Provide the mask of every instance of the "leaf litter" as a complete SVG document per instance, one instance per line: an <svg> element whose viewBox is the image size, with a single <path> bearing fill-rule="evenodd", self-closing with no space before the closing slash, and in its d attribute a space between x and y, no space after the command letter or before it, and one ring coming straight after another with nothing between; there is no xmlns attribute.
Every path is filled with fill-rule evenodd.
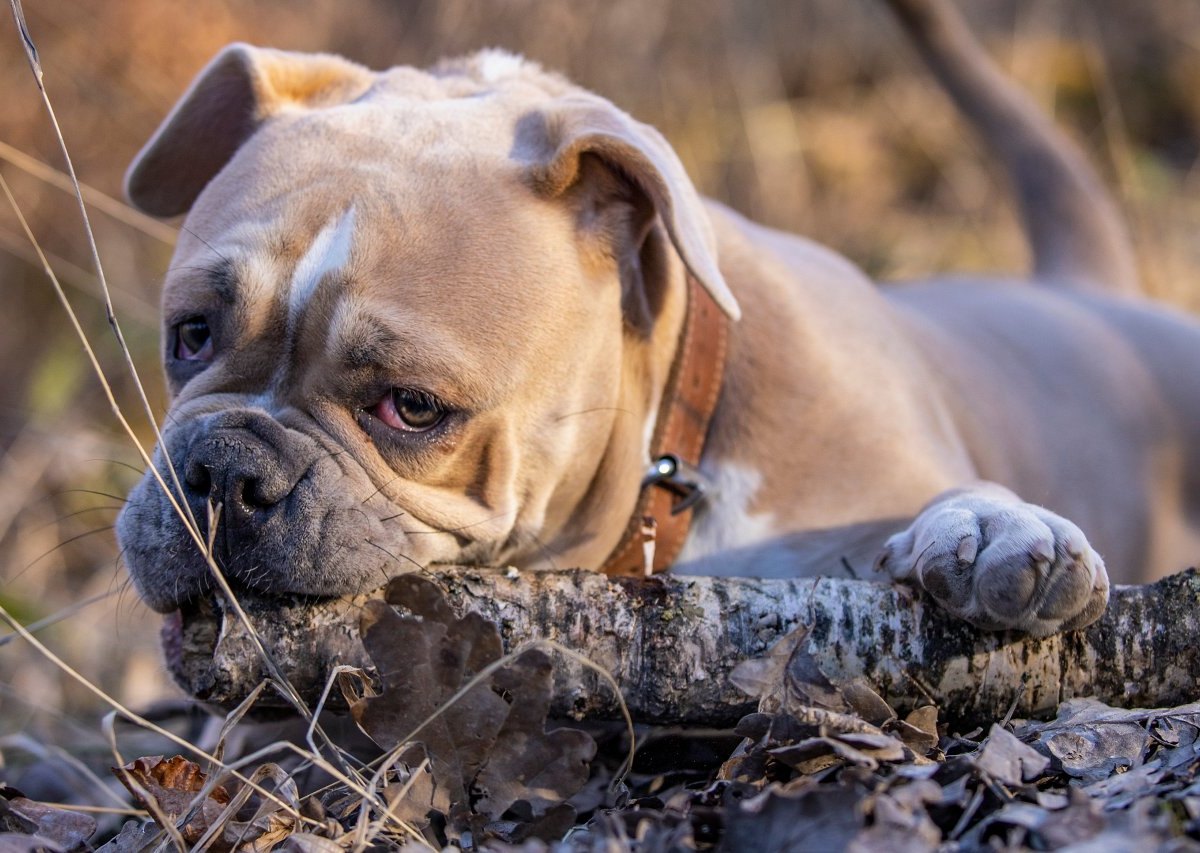
<svg viewBox="0 0 1200 853"><path fill-rule="evenodd" d="M643 758L624 786L618 760L622 738L596 726L593 735L549 721L554 661L538 648L505 657L499 626L475 614L455 615L436 583L405 574L365 607L360 632L376 671L341 681L354 720L385 754L360 770L357 785L338 782L301 795L293 778L277 764L262 764L245 785L227 774L215 780L186 758L143 757L113 770L153 820L129 820L116 832L99 833L92 816L33 800L0 783L0 853L40 850L127 853L175 847L242 853L441 849L520 851L853 851L857 853L1000 850L1200 851L1200 702L1175 708L1122 710L1090 699L1067 700L1052 721L999 721L963 734L952 733L932 703L899 714L863 679L832 682L806 650L806 629L794 631L761 659L743 662L732 675L733 682L760 704L730 732L643 732ZM255 789L265 781L273 784L273 798Z"/></svg>
<svg viewBox="0 0 1200 853"><path fill-rule="evenodd" d="M433 815L441 819L451 840L497 837L523 840L522 828L537 834L559 835L574 823L575 811L563 803L587 783L596 744L586 732L568 728L544 730L552 696L552 661L544 652L530 649L485 677L485 670L501 661L504 652L498 626L473 613L457 619L436 584L415 575L404 575L390 582L383 601L368 601L362 620L362 643L376 664L383 693L350 698L351 713L364 731L382 748L389 751L411 745L400 757L408 774L420 763L428 763L427 778L409 788L404 814L422 830L430 825ZM403 607L411 615L402 615L395 607Z"/></svg>

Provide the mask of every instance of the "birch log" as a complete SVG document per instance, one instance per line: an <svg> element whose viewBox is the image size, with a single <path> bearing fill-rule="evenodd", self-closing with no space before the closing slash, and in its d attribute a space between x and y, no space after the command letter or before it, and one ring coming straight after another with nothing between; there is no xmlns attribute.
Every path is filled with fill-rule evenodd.
<svg viewBox="0 0 1200 853"><path fill-rule="evenodd" d="M459 613L472 609L499 625L508 650L536 638L550 638L579 652L613 674L636 721L727 726L755 706L729 682L728 673L742 660L760 656L795 627L809 625L808 648L832 680L863 675L899 710L934 701L951 720L994 719L1014 705L1022 716L1048 713L1067 697L1092 696L1121 707L1176 705L1200 698L1200 574L1193 570L1144 586L1115 587L1106 616L1086 630L1040 639L978 631L940 611L937 605L904 587L843 579L771 580L663 575L647 580L616 579L581 571L508 574L472 568L445 568L434 575ZM312 702L321 692L333 664L367 665L356 628L362 597L321 602L242 600L243 607L275 661L303 696ZM163 638L169 664L181 686L201 699L227 708L236 704L267 676L261 658L241 621L210 609L168 619ZM560 657L557 667L557 713L570 716L612 716L619 712L616 697L597 675L575 661Z"/></svg>

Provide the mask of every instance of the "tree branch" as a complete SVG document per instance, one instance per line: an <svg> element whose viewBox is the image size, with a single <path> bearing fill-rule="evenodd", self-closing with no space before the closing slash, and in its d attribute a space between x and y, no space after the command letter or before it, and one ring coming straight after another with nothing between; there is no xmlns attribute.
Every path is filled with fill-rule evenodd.
<svg viewBox="0 0 1200 853"><path fill-rule="evenodd" d="M752 709L755 703L731 685L728 675L738 662L761 655L797 626L811 626L806 645L832 680L862 675L899 710L933 702L952 720L996 718L1013 706L1023 715L1050 712L1067 697L1091 695L1124 707L1180 704L1200 696L1200 575L1194 569L1146 586L1115 587L1106 616L1086 630L1040 639L978 631L940 611L936 605L905 587L842 579L770 580L663 575L647 580L616 579L580 571L509 574L472 568L445 568L434 574L459 614L471 609L499 624L507 649L544 637L574 649L612 673L637 721L725 725ZM266 646L303 696L314 702L334 663L367 664L356 629L362 597L318 602L241 599ZM169 621L163 635L169 663L181 685L193 694L226 708L235 705L267 676L243 625L210 605ZM619 706L599 677L574 660L560 659L557 666L558 712L567 716L613 716Z"/></svg>

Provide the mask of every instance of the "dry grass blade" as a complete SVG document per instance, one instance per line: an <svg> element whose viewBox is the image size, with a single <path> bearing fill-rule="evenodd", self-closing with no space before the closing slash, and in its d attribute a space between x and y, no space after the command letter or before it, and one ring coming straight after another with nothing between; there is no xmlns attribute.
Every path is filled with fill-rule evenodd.
<svg viewBox="0 0 1200 853"><path fill-rule="evenodd" d="M394 812L397 807L405 798L421 775L430 770L430 760L426 757L410 774L408 779L394 795L386 797L387 806L383 813L374 821L369 820L366 800L360 807L360 819L355 829L352 850L357 852L368 849L376 837L393 823L412 836L421 837L419 832L397 816ZM380 766L372 782L372 786L378 786L399 759L399 752L392 762Z"/></svg>
<svg viewBox="0 0 1200 853"><path fill-rule="evenodd" d="M82 190L54 109L45 86L44 75L36 47L29 32L20 0L10 0L13 12L42 101L52 125L78 205L105 308L107 321L115 336L146 416L160 448L177 494L182 500L173 503L177 511L195 528L197 523L186 500L174 466L164 443L152 408L116 315L94 232L92 228ZM65 295L56 280L55 287L65 303ZM29 229L22 218L23 227L29 233ZM145 450L139 447L144 458ZM83 334L76 323L78 333ZM5 192L12 198L6 187ZM147 464L152 466L147 457Z"/></svg>
<svg viewBox="0 0 1200 853"><path fill-rule="evenodd" d="M168 740L188 752L212 763L231 773L244 784L250 784L249 779L235 772L232 767L222 762L205 750L134 712L104 691L64 661L35 637L0 604L0 620L6 623L51 664L94 695L115 712L129 721ZM276 799L272 792L256 787L259 794L282 805L287 805Z"/></svg>
<svg viewBox="0 0 1200 853"><path fill-rule="evenodd" d="M557 652L596 672L613 689L618 700L630 742L630 749L619 771L614 777L610 787L615 789L623 782L632 766L636 751L636 735L632 718L617 682L608 671L576 652L552 640L540 639L525 643L482 668L436 709L404 736L398 739L396 746L371 765L390 766L425 729L480 685L487 683L490 678L506 667L518 660L524 653L536 649ZM376 779L381 776L377 770Z"/></svg>
<svg viewBox="0 0 1200 853"><path fill-rule="evenodd" d="M368 783L364 777L346 764L347 754L330 741L330 746L338 755L340 766L336 766L322 757L314 745L309 753L290 741L276 741L259 748L233 762L226 763L220 757L223 751L223 742L232 728L237 724L267 686L273 686L284 696L284 689L271 678L260 683L239 706L229 713L218 736L217 746L210 754L191 746L192 753L211 762L210 777L214 784L219 780L218 772L227 772L243 782L248 781L237 772L279 752L290 752L334 779L333 785L340 785L357 796L378 814L388 811L389 803L380 798L374 783ZM427 847L427 843L416 829L397 820L398 828L418 844ZM255 784L251 775L250 788L278 804L278 800ZM315 721L310 721L308 740L312 744ZM313 793L313 797L333 786L328 786ZM330 678L331 685L340 673L335 672ZM309 825L318 826L315 821L303 818ZM182 740L174 739L177 744L186 745Z"/></svg>
<svg viewBox="0 0 1200 853"><path fill-rule="evenodd" d="M212 822L193 848L196 853L207 850L225 831L240 809L248 802L254 789L246 786L231 799L220 814ZM269 764L258 766L250 778L259 785L269 776L275 783L277 793L285 784L289 789L288 798L296 802L291 808L298 814L298 795L294 782L289 778L281 774L276 766ZM217 786L216 777L210 777L196 799L202 803ZM178 819L182 822L190 819L197 806L194 804L187 814Z"/></svg>
<svg viewBox="0 0 1200 853"><path fill-rule="evenodd" d="M340 683L345 675L356 674L362 677L363 671L358 667L343 665L339 665L332 668L322 692L309 720L305 735L305 742L314 753L319 753L314 736L318 729L318 719L325 707L334 685ZM347 772L355 776L361 783L365 783L366 779L351 768L347 766Z"/></svg>
<svg viewBox="0 0 1200 853"><path fill-rule="evenodd" d="M39 800L41 804L51 807L92 814L109 814L140 818L150 817L150 813L145 810L126 807L110 807L51 802Z"/></svg>
<svg viewBox="0 0 1200 853"><path fill-rule="evenodd" d="M272 679L267 679L256 686L238 706L226 714L225 720L218 734L212 753L218 760L223 760L225 742L234 729L242 720L268 686L274 687L282 695L286 695L282 686ZM361 786L365 784L365 779L352 768L348 766L346 753L326 738L346 773L341 776L349 784ZM320 750L315 746L313 734L316 727L316 719L322 709L323 701L312 714L307 731L306 741L311 750L311 754L296 751L310 763L314 763L314 757L320 757ZM256 752L255 756L264 756L285 748L282 742L276 742ZM251 757L244 757L238 762L227 767L243 766L251 761ZM212 768L209 772L215 776L217 768ZM331 685L336 675L331 675L330 680Z"/></svg>
<svg viewBox="0 0 1200 853"><path fill-rule="evenodd" d="M608 670L578 652L548 638L531 642L527 647L541 647L558 653L597 673L612 689L618 700L621 713L626 726L626 731L630 744L626 757L609 786L611 790L616 790L622 784L632 768L637 748L635 731L631 713L616 680Z"/></svg>
<svg viewBox="0 0 1200 853"><path fill-rule="evenodd" d="M39 89L43 88L43 74L37 49L29 34L28 27L20 0L9 0L25 52Z"/></svg>
<svg viewBox="0 0 1200 853"><path fill-rule="evenodd" d="M258 699L269 682L264 681L257 686L238 706L226 714L225 719L218 733L215 744L212 750L212 755L223 761L226 741L233 730L241 721L245 715Z"/></svg>
<svg viewBox="0 0 1200 853"><path fill-rule="evenodd" d="M81 183L80 188L83 197L87 204L116 220L169 245L174 245L178 236L177 230L132 208L128 205L91 186ZM0 159L28 174L64 192L74 193L74 187L69 176L0 140Z"/></svg>
<svg viewBox="0 0 1200 853"><path fill-rule="evenodd" d="M263 661L281 694L310 725L310 730L319 734L337 758L342 759L341 752L321 727L314 714L266 648L259 633L243 609L239 600L213 557L213 549L221 508L220 503L214 506L210 500L207 507L207 521L208 537L201 549L209 567L210 573L241 623L245 627L257 653ZM345 767L347 773L351 768Z"/></svg>
<svg viewBox="0 0 1200 853"><path fill-rule="evenodd" d="M2 175L0 183L55 290L56 294L67 313L109 401L112 411L135 445L143 461L204 556L214 578L254 640L257 649L271 673L283 688L285 696L306 719L311 713L263 645L212 556L212 540L216 527L216 517L210 506L208 542L201 538L198 524L186 499L174 465L170 457L117 319L80 185L44 83L44 76L35 45L29 34L20 0L10 0L14 16L45 107L53 126L79 206L109 324L113 331L164 459L174 490L170 488L136 436L117 402L103 370L68 299ZM336 748L319 727L319 731L336 753Z"/></svg>
<svg viewBox="0 0 1200 853"><path fill-rule="evenodd" d="M140 799L156 823L167 835L180 853L187 853L188 847L179 830L161 807L153 793L141 785L134 775L125 770L127 763L118 746L114 724L115 714L111 712L104 717L103 725L115 763L114 770L124 785Z"/></svg>
<svg viewBox="0 0 1200 853"><path fill-rule="evenodd" d="M96 291L96 280L93 274L58 255L47 252L46 256L53 267L58 271L60 279L74 290L92 299L100 299ZM121 310L138 322L148 326L155 326L158 322L158 309L154 304L129 290L114 289L115 296L119 299ZM0 249L27 264L37 267L41 266L37 253L30 249L26 239L8 231L0 229Z"/></svg>
<svg viewBox="0 0 1200 853"><path fill-rule="evenodd" d="M308 795L315 796L339 785L369 804L377 812L382 814L389 807L378 791L369 787L357 777L352 778L316 753L309 752L289 741L276 741L226 765L227 770L240 779L235 772L242 768L253 765L269 756L282 751L290 752L306 761L314 767L333 778L333 783ZM400 827L416 843L427 846L427 841L413 828L401 822ZM317 827L317 822L304 817L306 823Z"/></svg>
<svg viewBox="0 0 1200 853"><path fill-rule="evenodd" d="M75 615L79 612L94 604L108 599L120 593L116 590L110 590L87 598L44 618L25 626L30 633L36 633L61 622ZM0 638L0 648L19 638L19 634L13 632Z"/></svg>
<svg viewBox="0 0 1200 853"><path fill-rule="evenodd" d="M147 469L154 476L176 513L180 516L193 539L201 550L205 547L195 523L191 519L190 510L186 511L176 497L177 493L170 490L124 414L95 352L58 278L43 252L6 180L0 173L0 188L9 202L53 287L56 295L64 309L97 377L114 416L134 445Z"/></svg>
<svg viewBox="0 0 1200 853"><path fill-rule="evenodd" d="M44 760L51 759L61 762L77 773L105 797L123 809L126 805L125 801L106 785L86 763L70 751L57 746L43 744L26 735L18 734L0 739L0 751L7 749L23 750Z"/></svg>

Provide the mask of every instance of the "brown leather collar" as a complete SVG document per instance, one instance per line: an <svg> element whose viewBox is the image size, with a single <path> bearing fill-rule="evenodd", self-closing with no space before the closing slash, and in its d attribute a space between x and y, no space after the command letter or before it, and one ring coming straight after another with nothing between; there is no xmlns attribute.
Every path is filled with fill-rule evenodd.
<svg viewBox="0 0 1200 853"><path fill-rule="evenodd" d="M616 576L646 576L668 569L684 547L695 505L704 495L704 485L697 469L721 387L728 343L728 319L707 291L689 274L687 313L676 356L665 388L651 445L651 466L643 480L639 501L620 541L601 569L604 573Z"/></svg>

